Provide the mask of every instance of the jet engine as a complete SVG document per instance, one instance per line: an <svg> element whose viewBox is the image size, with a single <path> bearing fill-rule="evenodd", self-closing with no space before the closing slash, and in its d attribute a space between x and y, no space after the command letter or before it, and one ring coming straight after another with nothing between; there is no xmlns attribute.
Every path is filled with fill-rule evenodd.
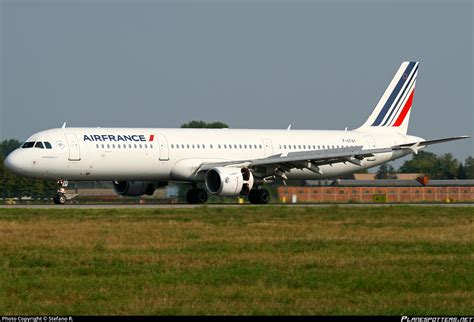
<svg viewBox="0 0 474 322"><path fill-rule="evenodd" d="M247 195L252 188L254 181L253 173L247 168L218 167L207 170L205 178L205 184L208 191L212 194L222 196Z"/></svg>
<svg viewBox="0 0 474 322"><path fill-rule="evenodd" d="M165 182L158 182L136 181L114 181L113 183L114 189L116 193L122 196L140 196L145 194L149 195L153 195L155 189L166 186L169 183Z"/></svg>

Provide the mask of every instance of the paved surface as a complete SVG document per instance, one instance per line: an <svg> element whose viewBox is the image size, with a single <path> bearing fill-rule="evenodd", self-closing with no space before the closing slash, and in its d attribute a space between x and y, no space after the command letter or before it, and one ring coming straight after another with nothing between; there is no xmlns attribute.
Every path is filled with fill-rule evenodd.
<svg viewBox="0 0 474 322"><path fill-rule="evenodd" d="M72 204L60 205L48 204L46 205L0 205L0 209L50 209L167 209L196 208L203 207L203 205L175 204ZM313 208L338 206L339 207L382 207L402 205L418 206L423 207L429 206L450 207L474 207L474 203L438 203L432 204L426 203L428 204L270 204L269 207L315 207ZM254 207L260 205L240 204L206 204L205 207Z"/></svg>

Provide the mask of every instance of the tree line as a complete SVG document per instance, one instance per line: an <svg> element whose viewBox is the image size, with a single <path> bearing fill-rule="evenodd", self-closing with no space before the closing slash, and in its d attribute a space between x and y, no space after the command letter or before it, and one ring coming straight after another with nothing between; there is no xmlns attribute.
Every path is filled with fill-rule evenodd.
<svg viewBox="0 0 474 322"><path fill-rule="evenodd" d="M469 155L463 163L454 158L452 154L449 153L440 155L425 151L420 151L417 155L413 155L412 159L405 161L401 167L397 170L394 169L392 165L386 163L381 165L378 169L376 176L377 179L388 179L395 178L397 173L418 173L427 176L432 179L474 179L474 158Z"/></svg>

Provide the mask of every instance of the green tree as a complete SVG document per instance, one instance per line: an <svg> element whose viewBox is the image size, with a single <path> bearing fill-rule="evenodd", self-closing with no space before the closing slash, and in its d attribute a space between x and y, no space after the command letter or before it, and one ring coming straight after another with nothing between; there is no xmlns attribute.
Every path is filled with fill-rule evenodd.
<svg viewBox="0 0 474 322"><path fill-rule="evenodd" d="M376 179L392 179L396 178L396 172L392 165L385 163L381 165L380 165L378 170L375 176Z"/></svg>
<svg viewBox="0 0 474 322"><path fill-rule="evenodd" d="M226 124L222 122L217 121L208 123L204 121L198 121L194 120L187 123L182 124L181 127L182 128L228 128L230 127Z"/></svg>
<svg viewBox="0 0 474 322"><path fill-rule="evenodd" d="M432 178L443 179L456 179L459 166L459 161L455 159L451 153L447 153L442 155L438 157L437 167L436 170L436 174L437 175Z"/></svg>
<svg viewBox="0 0 474 322"><path fill-rule="evenodd" d="M421 151L418 155L414 155L412 159L407 161L400 167L399 172L404 173L421 173L433 179L455 179L458 172L459 162L449 153L439 156L430 152Z"/></svg>
<svg viewBox="0 0 474 322"><path fill-rule="evenodd" d="M458 179L467 179L467 176L465 168L463 164L461 163L459 163L459 166L457 170L456 177Z"/></svg>
<svg viewBox="0 0 474 322"><path fill-rule="evenodd" d="M432 177L435 168L437 163L437 156L433 153L429 152L421 151L416 155L413 155L412 159L407 161L400 167L399 172L404 173L420 173Z"/></svg>
<svg viewBox="0 0 474 322"><path fill-rule="evenodd" d="M469 156L465 161L464 166L464 170L466 174L466 178L469 179L474 179L474 158L471 156Z"/></svg>
<svg viewBox="0 0 474 322"><path fill-rule="evenodd" d="M4 158L11 152L17 148L21 145L21 142L15 139L8 139L10 140L5 140L0 143L0 155Z"/></svg>

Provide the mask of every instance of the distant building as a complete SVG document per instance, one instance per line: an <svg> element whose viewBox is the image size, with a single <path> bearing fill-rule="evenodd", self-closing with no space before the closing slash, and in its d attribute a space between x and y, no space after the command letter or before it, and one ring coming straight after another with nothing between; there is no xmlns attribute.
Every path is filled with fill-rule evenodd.
<svg viewBox="0 0 474 322"><path fill-rule="evenodd" d="M307 202L310 203L337 203L360 202L364 203L371 202L389 202L398 203L421 202L474 202L474 180L425 180L413 180L420 176L416 174L410 174L402 176L397 176L401 179L390 179L376 180L365 174L362 176L356 176L364 180L337 179L339 180L306 180L302 186L282 186L277 189L280 201L286 203L296 202L301 203Z"/></svg>

